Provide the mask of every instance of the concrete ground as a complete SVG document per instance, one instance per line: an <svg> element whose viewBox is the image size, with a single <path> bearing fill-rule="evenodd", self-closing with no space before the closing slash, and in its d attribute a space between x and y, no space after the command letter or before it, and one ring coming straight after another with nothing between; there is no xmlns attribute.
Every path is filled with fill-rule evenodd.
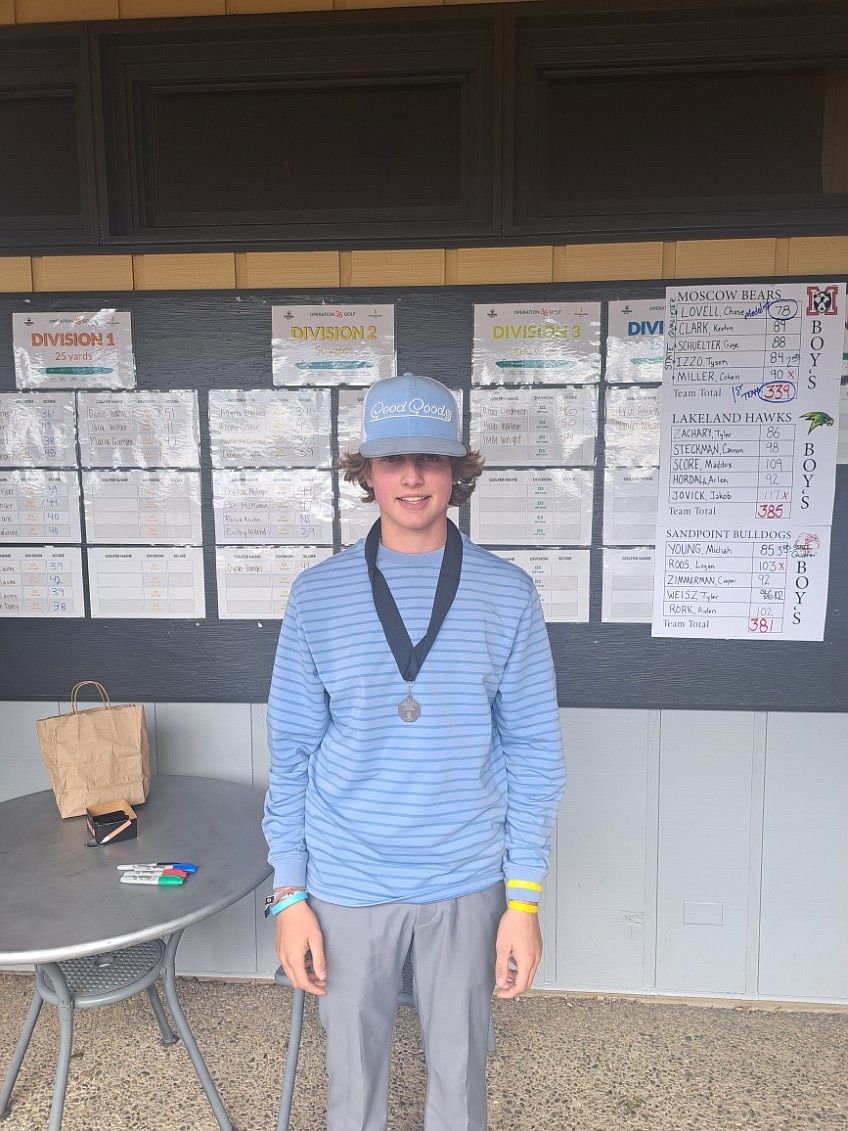
<svg viewBox="0 0 848 1131"><path fill-rule="evenodd" d="M489 1060L490 1131L728 1131L738 1128L783 1131L848 1129L848 1011L607 999L532 992L517 1002L494 1002L497 1054ZM75 1013L75 1036L63 1131L215 1131L217 1126L182 1044L163 1048L145 994L116 1005ZM187 1017L236 1131L274 1131L287 1038L290 992L272 985L179 979L178 988ZM17 1083L3 1131L44 1131L47 1125L58 1036L55 1009L45 1005ZM401 1008L396 1026L388 1131L421 1131L424 1072L413 1009ZM323 1131L324 1089L321 1030L313 1000L308 1000L291 1131ZM31 976L0 973L0 1072L5 1072L33 991Z"/></svg>

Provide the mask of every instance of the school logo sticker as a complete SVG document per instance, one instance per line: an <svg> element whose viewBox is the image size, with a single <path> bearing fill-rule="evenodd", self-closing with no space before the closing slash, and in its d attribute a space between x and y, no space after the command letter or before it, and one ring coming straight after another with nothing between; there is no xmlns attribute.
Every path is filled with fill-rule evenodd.
<svg viewBox="0 0 848 1131"><path fill-rule="evenodd" d="M814 286L807 286L807 315L837 315L837 285L829 285L822 288Z"/></svg>
<svg viewBox="0 0 848 1131"><path fill-rule="evenodd" d="M826 412L818 410L812 410L805 413L801 414L801 418L807 420L809 424L808 434L818 427L827 426L833 426L835 422L833 417Z"/></svg>

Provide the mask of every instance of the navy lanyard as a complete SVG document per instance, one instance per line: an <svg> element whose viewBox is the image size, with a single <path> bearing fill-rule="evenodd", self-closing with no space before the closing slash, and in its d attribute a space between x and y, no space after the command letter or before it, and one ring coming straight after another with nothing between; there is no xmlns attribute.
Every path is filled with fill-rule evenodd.
<svg viewBox="0 0 848 1131"><path fill-rule="evenodd" d="M447 519L447 538L438 579L429 625L425 636L414 647L384 575L375 564L381 532L381 524L379 518L372 527L366 539L365 555L375 606L385 637L397 664L401 676L409 685L414 681L432 645L453 602L459 585L462 562L462 539L455 525Z"/></svg>

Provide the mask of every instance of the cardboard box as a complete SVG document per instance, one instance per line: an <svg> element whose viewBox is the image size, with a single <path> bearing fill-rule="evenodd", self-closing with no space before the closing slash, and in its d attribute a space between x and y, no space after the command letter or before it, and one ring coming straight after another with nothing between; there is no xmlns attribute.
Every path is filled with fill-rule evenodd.
<svg viewBox="0 0 848 1131"><path fill-rule="evenodd" d="M86 822L91 838L88 845L99 845L137 838L137 814L125 799L91 805L86 810Z"/></svg>

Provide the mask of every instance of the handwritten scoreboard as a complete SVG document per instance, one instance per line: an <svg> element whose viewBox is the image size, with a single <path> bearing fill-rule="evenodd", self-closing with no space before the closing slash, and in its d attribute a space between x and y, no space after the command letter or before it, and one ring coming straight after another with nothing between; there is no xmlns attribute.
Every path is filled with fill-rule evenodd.
<svg viewBox="0 0 848 1131"><path fill-rule="evenodd" d="M660 468L653 634L720 638L823 639L827 600L830 529L834 503L845 291L843 284L785 284L670 289L667 294L666 345L661 416Z"/></svg>

